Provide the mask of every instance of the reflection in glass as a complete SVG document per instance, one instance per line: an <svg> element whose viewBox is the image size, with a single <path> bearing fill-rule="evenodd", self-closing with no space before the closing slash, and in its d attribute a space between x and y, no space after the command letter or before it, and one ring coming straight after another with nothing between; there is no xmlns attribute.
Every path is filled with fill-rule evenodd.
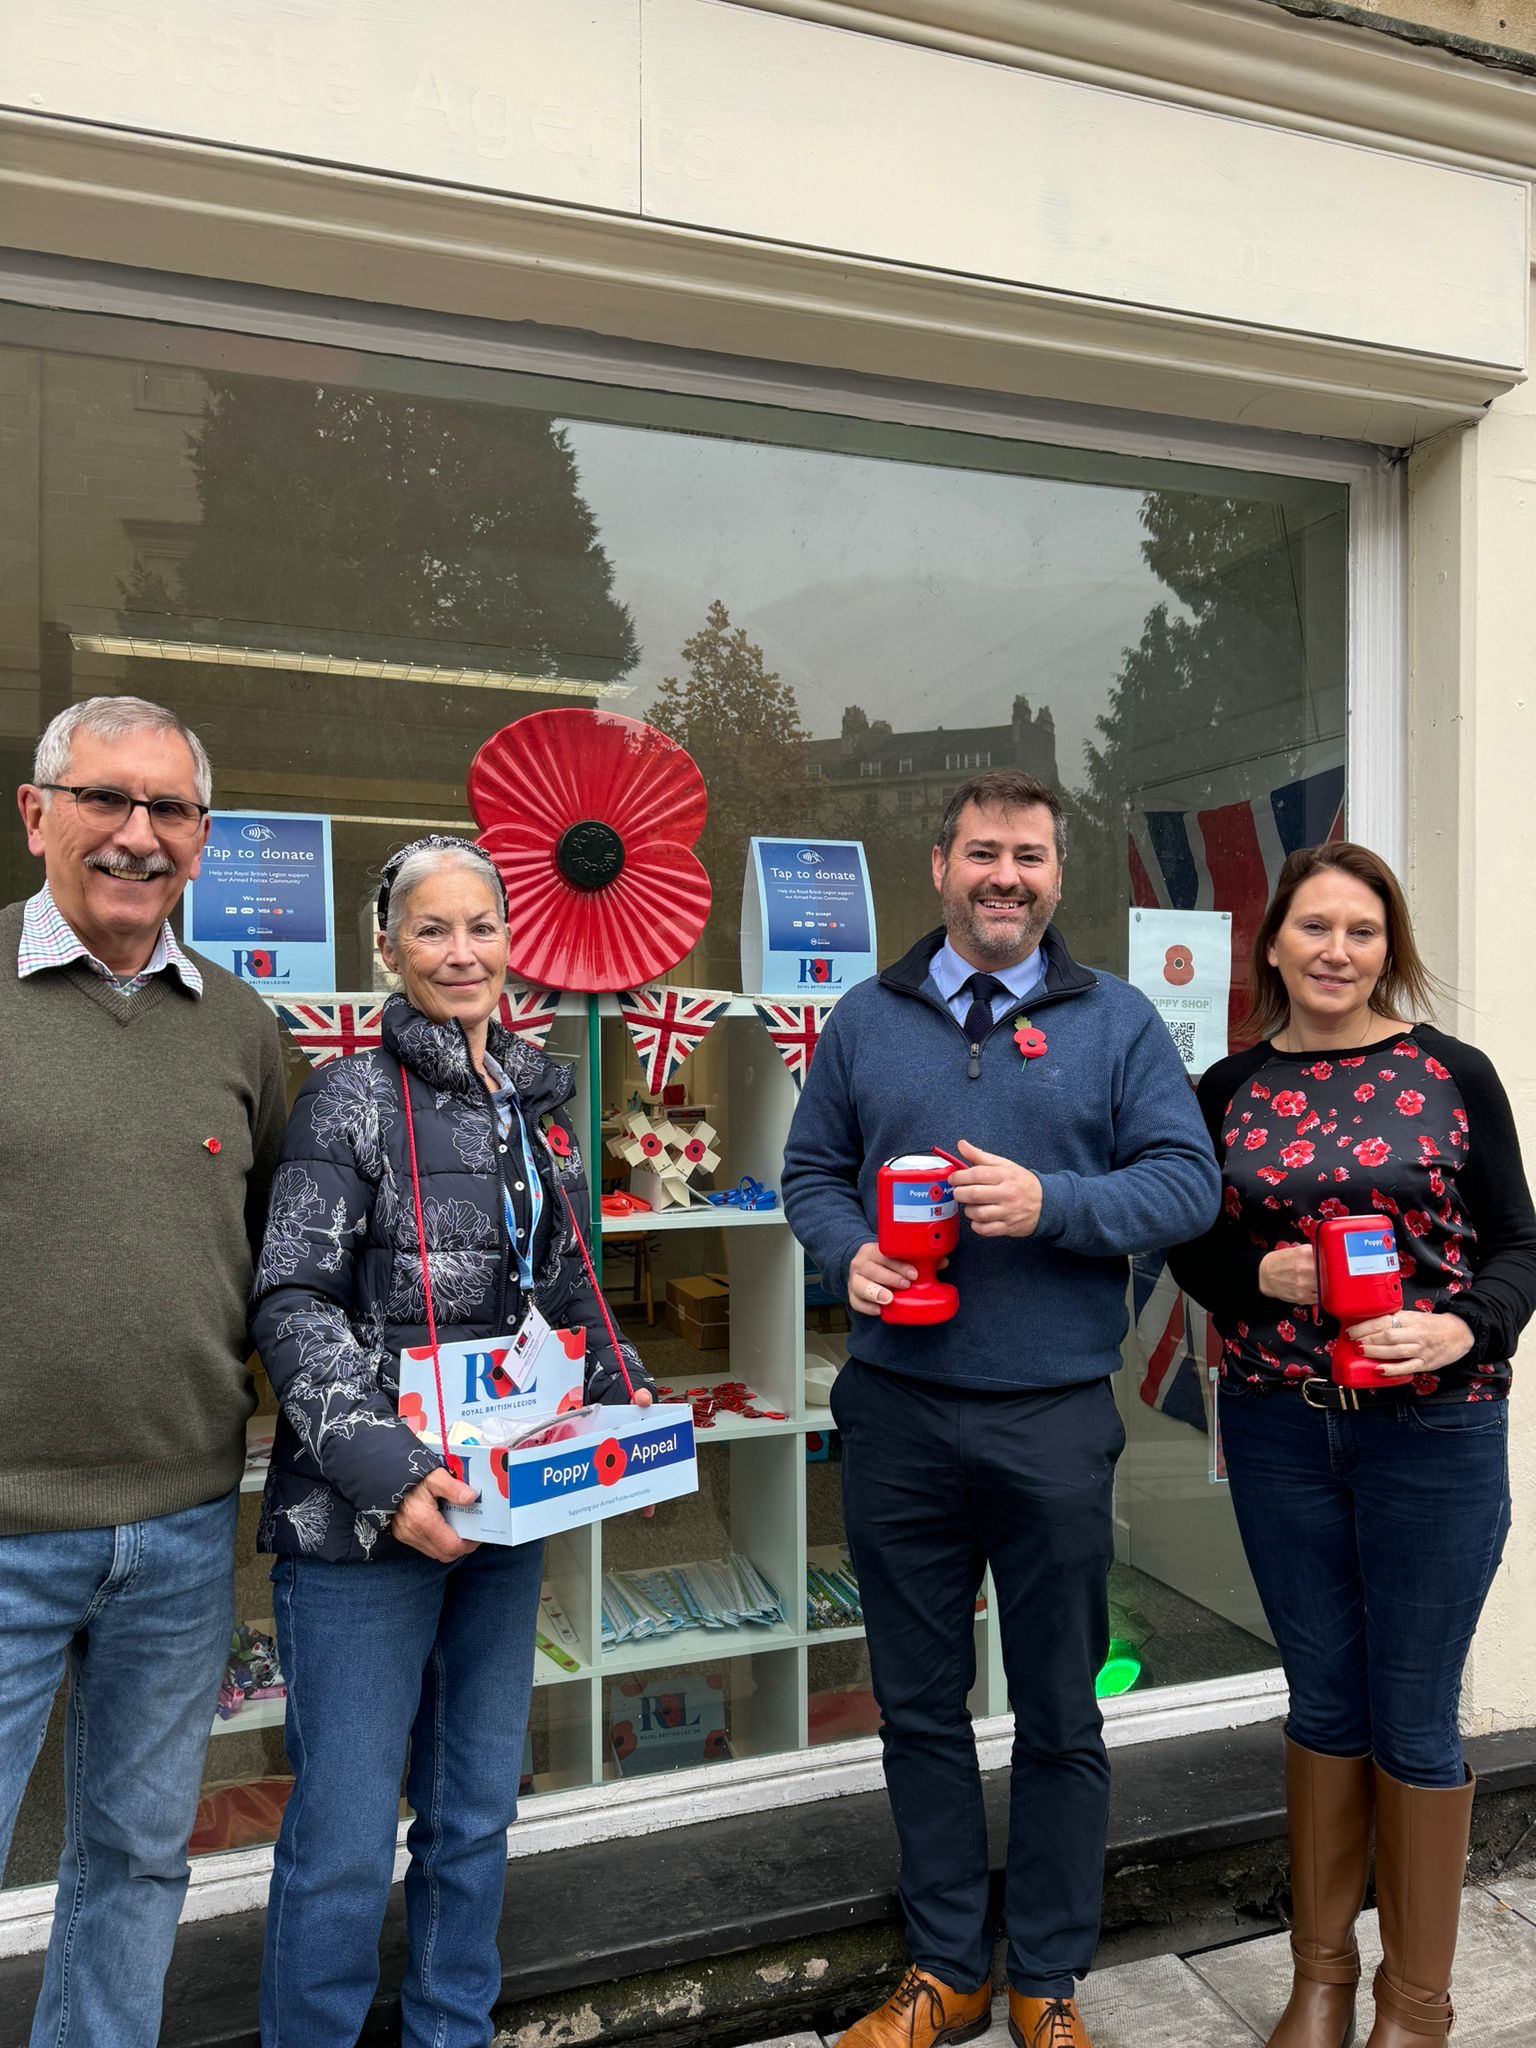
<svg viewBox="0 0 1536 2048"><path fill-rule="evenodd" d="M572 381L181 331L174 366L111 357L83 321L72 349L0 348L8 437L0 510L9 543L3 604L4 746L13 784L29 778L35 736L58 709L89 694L132 691L173 705L210 747L219 808L330 813L341 987L373 985L373 895L385 856L425 830L472 831L464 776L487 738L532 710L588 704L651 720L698 760L711 801L699 852L713 884L710 919L674 980L734 989L746 844L753 834L863 839L871 868L883 965L938 921L928 856L947 797L972 773L1017 766L1061 787L1070 825L1061 925L1079 959L1123 973L1133 906L1228 911L1240 956L1283 851L1336 828L1345 763L1347 495L1344 485ZM527 1772L536 1791L629 1774L612 1732L635 1701L710 1696L729 1755L759 1755L871 1726L867 1661L858 1627L808 1631L802 1604L807 1561L844 1555L836 1442L824 1402L843 1343L840 1312L799 1288L798 1254L785 1230L632 1241L632 1332L660 1376L681 1389L741 1380L785 1420L722 1421L701 1436L699 1496L551 1551L551 1581L576 1634L575 1673L551 1664L536 1692ZM1117 1395L1130 1439L1119 1471L1113 1624L1148 1685L1235 1674L1275 1661L1241 1559L1211 1428L1201 1331L1151 1270L1139 1282ZM787 1603L783 1629L725 1644L599 1650L595 1566L644 1569L734 1551L749 1555ZM789 1082L750 1015L722 1024L682 1077L720 1136L725 1172L775 1184ZM279 1729L249 1723L210 1746L209 1793L249 1783L275 1812L287 1774ZM56 1864L61 1758L55 1730L27 1795L7 1882L42 1879ZM666 1326L669 1280L721 1273L732 1292L729 1346L697 1353ZM271 1601L244 1522L237 1611L260 1618ZM975 1711L1005 1707L999 1660L983 1618ZM14 830L3 842L5 899L31 894L39 874ZM638 1080L615 1022L603 1060L619 1108ZM585 1041L567 1017L551 1045L579 1060ZM798 1382L801 1314L810 1317L811 1380ZM209 1825L243 1826L234 1795L209 1810Z"/></svg>

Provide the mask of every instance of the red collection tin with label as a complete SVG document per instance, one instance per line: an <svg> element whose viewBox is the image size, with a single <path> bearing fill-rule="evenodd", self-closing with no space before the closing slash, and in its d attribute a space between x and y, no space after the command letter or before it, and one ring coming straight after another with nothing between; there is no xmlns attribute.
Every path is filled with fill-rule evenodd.
<svg viewBox="0 0 1536 2048"><path fill-rule="evenodd" d="M1402 1307L1402 1289L1394 1233L1389 1219L1375 1215L1368 1217L1333 1217L1321 1222L1314 1238L1319 1306L1341 1325L1332 1352L1332 1377L1337 1384L1352 1388L1402 1387L1402 1377L1383 1373L1344 1332L1348 1327L1378 1315L1394 1314Z"/></svg>
<svg viewBox="0 0 1536 2048"><path fill-rule="evenodd" d="M937 1278L937 1265L955 1249L959 1233L958 1204L948 1177L963 1163L949 1155L936 1151L898 1155L886 1162L878 1173L878 1247L883 1257L917 1266L918 1278L910 1288L896 1293L880 1312L884 1322L906 1325L932 1325L952 1319L959 1306L957 1289Z"/></svg>

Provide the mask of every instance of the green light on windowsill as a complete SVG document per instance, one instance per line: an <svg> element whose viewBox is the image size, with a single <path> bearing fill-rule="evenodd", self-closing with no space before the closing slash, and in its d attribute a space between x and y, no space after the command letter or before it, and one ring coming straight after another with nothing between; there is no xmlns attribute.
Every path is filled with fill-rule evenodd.
<svg viewBox="0 0 1536 2048"><path fill-rule="evenodd" d="M1130 1643L1112 1639L1108 1658L1097 1677L1095 1685L1096 1697L1101 1699L1121 1696L1134 1688L1143 1675L1143 1666Z"/></svg>

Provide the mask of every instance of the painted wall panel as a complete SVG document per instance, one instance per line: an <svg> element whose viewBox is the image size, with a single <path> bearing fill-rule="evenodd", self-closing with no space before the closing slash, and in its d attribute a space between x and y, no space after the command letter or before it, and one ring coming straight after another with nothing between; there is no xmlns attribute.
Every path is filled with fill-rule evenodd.
<svg viewBox="0 0 1536 2048"><path fill-rule="evenodd" d="M0 100L19 108L572 203L630 211L638 208L638 0L310 0L33 0L9 7L0 46Z"/></svg>
<svg viewBox="0 0 1536 2048"><path fill-rule="evenodd" d="M711 0L363 0L34 0L0 38L0 102L15 108L570 206L1098 303L1519 372L1524 363L1528 193L1523 184Z"/></svg>
<svg viewBox="0 0 1536 2048"><path fill-rule="evenodd" d="M1514 367L1524 363L1527 194L1522 185L933 51L702 0L646 0L643 18L645 211L656 218L1224 320Z"/></svg>

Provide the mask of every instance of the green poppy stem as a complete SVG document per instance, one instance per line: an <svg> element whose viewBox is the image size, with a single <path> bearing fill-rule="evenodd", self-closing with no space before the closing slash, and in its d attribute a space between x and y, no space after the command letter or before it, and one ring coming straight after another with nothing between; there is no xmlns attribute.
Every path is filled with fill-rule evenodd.
<svg viewBox="0 0 1536 2048"><path fill-rule="evenodd" d="M602 1276L602 1238L601 1187L602 1165L601 1134L601 1063L599 997L594 991L587 996L586 1049L588 1104L586 1151L591 1211L590 1248L595 1274L600 1285Z"/></svg>

